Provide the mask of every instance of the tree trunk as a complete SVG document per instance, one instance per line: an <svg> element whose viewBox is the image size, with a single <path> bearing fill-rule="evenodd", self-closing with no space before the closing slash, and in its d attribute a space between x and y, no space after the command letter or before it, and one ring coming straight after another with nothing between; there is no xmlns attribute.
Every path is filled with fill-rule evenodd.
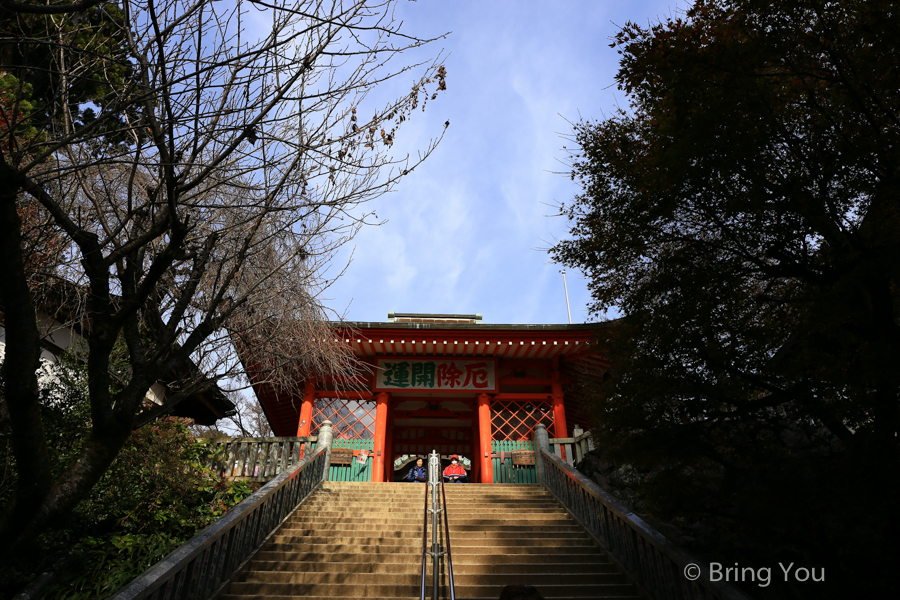
<svg viewBox="0 0 900 600"><path fill-rule="evenodd" d="M40 411L36 370L40 360L40 339L35 311L27 283L21 243L21 224L16 207L17 192L19 188L12 179L7 165L0 163L0 262L0 298L3 304L6 348L2 374L5 388L5 400L11 426L13 454L17 464L18 479L14 499L0 517L0 557L17 536L13 534L22 524L33 520L51 490L52 478Z"/></svg>
<svg viewBox="0 0 900 600"><path fill-rule="evenodd" d="M13 549L51 526L60 524L70 515L80 501L89 496L91 490L102 477L113 462L130 435L130 427L118 427L104 435L99 433L98 428L94 427L89 437L84 443L78 457L53 484L40 503L35 505L25 518L13 520L8 527L0 531L0 538L9 541L9 548Z"/></svg>

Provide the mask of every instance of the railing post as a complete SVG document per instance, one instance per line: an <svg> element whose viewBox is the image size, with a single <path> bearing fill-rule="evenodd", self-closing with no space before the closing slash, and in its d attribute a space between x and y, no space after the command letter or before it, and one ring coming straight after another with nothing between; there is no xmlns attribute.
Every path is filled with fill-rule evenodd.
<svg viewBox="0 0 900 600"><path fill-rule="evenodd" d="M333 438L333 432L331 420L325 420L320 426L317 439L317 449L324 446L326 448L324 458L324 467L323 481L329 481L329 475Z"/></svg>
<svg viewBox="0 0 900 600"><path fill-rule="evenodd" d="M582 428L575 424L572 435L574 440L573 445L574 459L574 463L577 464L583 460L585 452L583 446L583 441L578 439L578 438L584 434Z"/></svg>
<svg viewBox="0 0 900 600"><path fill-rule="evenodd" d="M546 449L549 453L549 438L544 424L538 423L535 428L534 435L535 467L538 482L546 485L544 466L541 451Z"/></svg>

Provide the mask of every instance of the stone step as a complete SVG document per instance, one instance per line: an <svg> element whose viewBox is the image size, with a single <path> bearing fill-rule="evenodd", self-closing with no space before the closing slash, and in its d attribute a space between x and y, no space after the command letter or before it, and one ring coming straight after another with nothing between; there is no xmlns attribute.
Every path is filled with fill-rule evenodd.
<svg viewBox="0 0 900 600"><path fill-rule="evenodd" d="M372 487L387 488L396 487L410 486L415 485L409 482L385 482L381 483L363 482L345 482L329 481L322 484L322 489L347 489L357 487L367 488ZM473 484L459 484L460 487L467 486L474 488L485 488L495 490L523 490L528 489L538 491L547 491L541 484ZM456 484L446 486L449 491Z"/></svg>
<svg viewBox="0 0 900 600"><path fill-rule="evenodd" d="M599 585L616 583L623 584L629 583L625 576L613 569L604 571L585 570L566 573L539 571L531 572L526 575L530 585L537 587L556 585L578 584L582 585L595 584ZM462 569L458 573L454 564L454 579L456 585L467 585L471 586L482 585L507 585L515 583L517 578L522 579L521 571L512 571L507 573L489 572L469 573Z"/></svg>
<svg viewBox="0 0 900 600"><path fill-rule="evenodd" d="M376 596L385 598L418 597L420 590L420 584L397 584L389 582L383 583L353 584L331 583L278 583L244 582L237 581L230 584L229 595L266 597L281 596L305 598L309 596L320 596L329 598L337 596L347 596L359 598Z"/></svg>
<svg viewBox="0 0 900 600"><path fill-rule="evenodd" d="M447 487L444 492L448 499L464 498L469 497L553 497L551 493L545 489L536 489L523 487L524 489L509 488L507 489L495 489L495 486L477 486L473 487Z"/></svg>
<svg viewBox="0 0 900 600"><path fill-rule="evenodd" d="M421 572L414 569L403 572L390 573L388 578L382 573L360 573L341 569L329 572L299 572L277 571L263 571L253 570L243 574L239 581L245 583L258 583L267 585L276 584L337 584L367 586L372 585L385 585L387 581L391 585L420 587L421 577Z"/></svg>
<svg viewBox="0 0 900 600"><path fill-rule="evenodd" d="M284 527L293 529L320 528L324 530L347 529L364 529L381 530L410 529L421 532L423 527L422 520L403 520L397 519L379 520L340 520L334 521L314 518L286 520ZM556 517L517 519L467 519L460 517L448 520L451 531L469 530L473 527L482 527L497 530L512 530L507 528L523 528L530 529L546 527L572 527L581 528L573 520ZM429 522L427 529L432 530Z"/></svg>
<svg viewBox="0 0 900 600"><path fill-rule="evenodd" d="M331 555L339 558L333 561L328 560L324 554L319 554L320 559L298 561L288 560L253 560L249 566L248 571L257 572L279 572L358 573L389 574L412 574L419 575L421 567L421 553L415 556L416 560L405 562L385 562L381 561L361 562L357 561L358 555L351 554Z"/></svg>
<svg viewBox="0 0 900 600"><path fill-rule="evenodd" d="M367 488L328 490L316 490L324 497L357 496L369 495L414 498L424 498L426 494L430 497L432 493L430 489L426 490L426 486L410 486L403 490L385 489L378 486L374 486ZM452 489L446 487L444 494L449 498L460 498L481 496L494 497L553 497L549 491L510 489L490 489L483 487L462 487ZM441 492L438 488L438 496L441 496Z"/></svg>
<svg viewBox="0 0 900 600"><path fill-rule="evenodd" d="M367 494L353 495L330 496L324 495L309 500L310 504L328 504L354 502L390 502L408 504L424 505L426 501L424 497L408 497L387 495L382 496ZM535 503L556 504L555 499L551 496L508 496L488 497L480 496L448 498L448 502L452 505L458 504L485 503L501 502L506 503ZM427 501L429 505L432 500L429 496Z"/></svg>
<svg viewBox="0 0 900 600"><path fill-rule="evenodd" d="M406 504L394 502L348 502L344 503L315 503L302 507L297 513L306 513L312 511L342 512L360 511L384 513L391 512L398 514L421 514L426 507L421 503ZM559 505L551 502L532 502L498 503L474 503L470 504L448 503L448 509L450 513L458 512L465 513L492 509L496 512L502 510L526 510L524 509L553 511L559 509ZM431 508L431 502L426 508Z"/></svg>
<svg viewBox="0 0 900 600"><path fill-rule="evenodd" d="M246 573L239 579L239 583L256 583L264 585L291 584L337 584L367 586L385 584L385 580L389 580L391 585L400 586L420 586L422 572L389 573L390 577L384 577L384 573L361 573L343 570L328 572L252 571ZM556 574L532 573L527 575L528 583L542 590L550 586L569 585L592 586L620 585L625 586L629 585L624 576L618 573L581 573ZM454 571L454 579L456 587L500 586L509 585L522 579L522 573L497 573L459 574Z"/></svg>
<svg viewBox="0 0 900 600"><path fill-rule="evenodd" d="M246 598L303 598L307 600L310 596L328 598L341 597L370 598L374 597L387 598L413 598L418 597L420 590L419 584L411 585L388 583L347 584L343 583L288 583L233 582L226 598L237 597ZM585 584L572 583L535 586L546 599L567 598L640 598L634 586L629 583L591 583ZM511 576L506 583L475 585L455 585L456 597L460 599L490 598L497 599L504 585L530 583L530 579L523 581L521 577Z"/></svg>
<svg viewBox="0 0 900 600"><path fill-rule="evenodd" d="M426 503L418 502L409 502L389 501L379 502L364 500L350 502L312 502L301 507L300 511L307 511L312 509L343 510L350 508L361 508L366 507L376 510L404 510L420 512L426 507ZM536 500L530 501L490 501L465 503L457 502L448 502L448 510L486 509L535 508L551 510L560 508L558 503L551 501ZM427 506L431 507L430 501Z"/></svg>
<svg viewBox="0 0 900 600"><path fill-rule="evenodd" d="M459 548L474 546L484 546L488 539L497 552L505 552L517 546L528 548L532 547L545 548L551 547L582 546L594 547L590 537L585 532L578 536L554 537L539 536L535 537L511 537L495 538L491 537L451 538L451 547L454 552Z"/></svg>
<svg viewBox="0 0 900 600"><path fill-rule="evenodd" d="M318 500L325 499L368 498L391 499L425 502L426 492L411 494L381 493L370 491L361 491L359 492L324 492L316 494ZM479 493L475 494L447 494L448 501L463 501L487 498L491 500L552 500L553 496L548 493L539 494L535 493ZM431 492L426 495L431 501Z"/></svg>
<svg viewBox="0 0 900 600"><path fill-rule="evenodd" d="M415 555L415 559L407 562L388 562L380 561L360 562L356 560L361 556L352 554L336 555L318 554L308 560L254 560L250 565L250 570L272 572L322 572L414 574L419 575L421 567L421 554ZM573 562L577 560L585 561L585 555L569 555L569 561L562 563L547 563L542 559L531 558L530 562L500 562L491 564L471 563L458 560L454 557L453 567L455 576L485 574L537 574L592 573L613 574L617 573L615 566L608 562ZM430 574L432 564L430 559L426 559L426 570ZM498 560L506 557L498 556Z"/></svg>
<svg viewBox="0 0 900 600"><path fill-rule="evenodd" d="M543 572L545 565L554 565L554 569L558 566L564 564L577 564L612 565L609 559L592 546L587 546L560 550L540 551L540 549L526 548L518 552L513 552L508 550L503 553L488 554L480 552L481 548L468 548L471 552L459 552L454 548L452 553L454 566L463 565L530 565L538 572Z"/></svg>
<svg viewBox="0 0 900 600"><path fill-rule="evenodd" d="M551 596L544 594L544 598L551 600L646 600L643 596L634 595L580 596L573 596L557 595ZM301 600L297 597L278 595L239 595L227 594L217 597L221 600ZM357 595L345 596L307 596L302 596L302 600L348 600L361 598ZM396 600L400 598L411 600L418 600L420 596L418 590L414 595L406 596L365 596L366 600ZM496 600L499 595L499 589L493 596L470 597L463 598L457 592L456 596L457 600ZM430 585L426 593L426 598L431 598ZM442 600L446 600L450 597L442 591Z"/></svg>
<svg viewBox="0 0 900 600"><path fill-rule="evenodd" d="M350 505L365 505L397 507L401 506L414 507L421 510L426 504L430 507L431 501L425 502L421 499L407 500L400 498L385 498L361 497L354 498L318 499L310 501L308 504L304 504L302 508L327 506L332 507L342 507ZM448 499L448 507L486 506L491 505L514 506L541 506L552 507L559 506L555 500L540 498L508 498L484 499L472 498L474 499L456 500Z"/></svg>
<svg viewBox="0 0 900 600"><path fill-rule="evenodd" d="M586 533L574 531L570 533L551 530L547 532L534 532L531 536L529 531L478 531L450 536L452 548L467 546L482 546L488 541L498 547L506 548L513 545L534 546L542 545L556 547L571 545L591 545L591 539ZM321 535L323 531L311 530L288 530L283 533L276 533L271 540L277 544L320 544L369 545L377 544L396 545L406 545L415 544L422 546L422 532L404 531L380 532L378 536L368 535L376 532L361 532L355 536L352 531L341 531L339 535ZM560 537L548 537L551 535Z"/></svg>
<svg viewBox="0 0 900 600"><path fill-rule="evenodd" d="M394 502L361 502L327 503L316 502L304 506L297 512L309 512L324 509L330 511L340 510L365 512L378 510L382 511L388 509L396 513L405 514L411 513L420 514L425 508L424 503L412 503L406 504ZM483 503L477 502L466 504L448 502L448 512L453 513L479 512L484 509L489 509L513 511L521 509L536 509L555 510L559 508L558 503L545 501L499 502Z"/></svg>
<svg viewBox="0 0 900 600"><path fill-rule="evenodd" d="M275 534L271 539L274 544L289 544L309 546L313 545L342 546L372 545L413 546L421 547L422 534L403 537L359 536L327 536L323 535L313 536L296 536Z"/></svg>
<svg viewBox="0 0 900 600"><path fill-rule="evenodd" d="M483 505L499 503L508 504L543 504L551 506L559 506L555 498L549 497L524 497L520 498L506 497L491 498L483 497L461 498L447 498L449 506L466 505L483 504Z"/></svg>
<svg viewBox="0 0 900 600"><path fill-rule="evenodd" d="M355 527L349 528L341 527L341 524L328 524L335 527L326 527L306 528L284 527L278 531L277 537L290 537L298 540L320 538L327 532L334 536L334 539L345 538L392 539L404 539L409 538L422 540L422 529L410 526L405 528L379 527Z"/></svg>
<svg viewBox="0 0 900 600"><path fill-rule="evenodd" d="M511 488L501 489L494 486L487 487L477 486L468 487L461 486L459 487L447 487L444 492L448 498L483 496L496 497L553 497L548 490L516 489ZM380 486L371 486L367 488L345 489L322 489L318 491L326 497L361 495L369 494L375 496L384 496L425 498L426 493L426 485L417 486L405 486L399 489L384 488ZM441 495L440 488L437 495ZM430 497L431 490L427 491Z"/></svg>
<svg viewBox="0 0 900 600"><path fill-rule="evenodd" d="M351 498L368 496L382 498L394 498L412 500L424 500L426 493L424 486L418 489L410 489L406 491L390 490L380 490L376 488L368 489L328 491L320 491L317 495L322 498ZM428 492L429 497L432 495Z"/></svg>
<svg viewBox="0 0 900 600"><path fill-rule="evenodd" d="M293 600L418 598L421 584L424 488L407 484L383 484L327 482L288 519L231 585L223 600ZM512 583L532 583L547 599L639 598L634 586L620 573L593 541L542 486L447 486L447 514L452 547L457 599L497 599L503 586ZM429 598L432 561L428 558L425 563ZM430 545L431 523L425 525L426 540ZM442 598L448 598L448 589L442 588Z"/></svg>
<svg viewBox="0 0 900 600"><path fill-rule="evenodd" d="M415 510L368 510L358 507L350 507L340 510L330 510L317 510L297 511L288 519L314 518L322 520L339 521L350 519L373 522L382 519L397 519L422 521L424 514L423 507L419 507ZM448 506L447 516L452 520L486 519L493 520L516 520L519 515L536 517L545 516L551 516L555 518L569 518L569 513L555 509L532 509L515 507L502 509L491 508L464 510Z"/></svg>
<svg viewBox="0 0 900 600"><path fill-rule="evenodd" d="M559 540L550 540L543 545L540 539L524 540L520 538L513 540L492 540L489 544L484 540L451 540L452 553L454 557L465 555L491 555L496 554L500 556L515 554L548 555L558 552L569 554L593 554L598 552L598 548L587 541ZM397 539L387 540L383 543L376 541L374 545L370 540L337 543L310 542L308 537L302 543L292 542L271 542L264 550L278 552L286 552L305 551L317 553L352 553L373 551L383 554L390 554L394 552L410 553L421 558L422 547L420 538L407 540ZM374 550L360 550L367 547ZM530 544L522 543L530 540Z"/></svg>
<svg viewBox="0 0 900 600"><path fill-rule="evenodd" d="M367 523L377 522L381 523L416 524L421 526L423 521L422 514L411 516L396 516L390 512L361 514L332 511L313 514L299 512L288 519L287 523L313 522L317 523L334 522ZM532 521L536 522L553 520L574 522L565 511L550 512L546 511L518 512L513 518L507 512L500 512L480 511L474 518L450 512L448 518L449 523L459 522L482 523L512 521Z"/></svg>
<svg viewBox="0 0 900 600"><path fill-rule="evenodd" d="M447 487L444 492L448 499L479 497L499 498L506 497L553 497L551 493L544 489L494 489L494 485L489 487Z"/></svg>
<svg viewBox="0 0 900 600"><path fill-rule="evenodd" d="M240 595L230 594L225 594L218 597L217 600L300 600L300 598L294 596L276 595L244 594ZM396 600L400 599L415 600L419 600L420 596L418 590L414 595L406 596L366 596L366 600ZM316 596L304 595L301 600L331 600L335 599L340 600L345 599L347 600L361 598L357 595L345 596ZM431 598L430 586L429 588L425 598ZM458 600L464 600L459 597ZM490 600L496 600L495 597Z"/></svg>
<svg viewBox="0 0 900 600"><path fill-rule="evenodd" d="M389 517L364 517L358 515L332 518L320 515L297 515L285 521L285 527L296 528L300 527L337 526L382 528L401 527L413 527L421 530L423 526L423 518L419 516L411 518ZM518 516L490 517L490 515L476 515L469 517L462 515L448 516L447 522L451 528L470 526L479 526L504 527L520 525L524 527L571 526L578 526L574 519L565 514L553 513L548 514L542 513L520 517ZM431 528L431 520L429 516L427 527ZM443 523L443 517L439 522Z"/></svg>
<svg viewBox="0 0 900 600"><path fill-rule="evenodd" d="M565 535L567 539L585 540L590 539L583 529L574 524L563 527L556 526L538 527L495 526L491 527L478 526L450 528L450 544L455 543L456 539L482 539L501 540L510 538L533 539L545 539L546 534ZM294 539L301 543L305 539L320 538L323 531L332 531L343 538L358 533L360 538L373 539L361 534L366 533L373 534L377 532L382 540L393 539L415 539L422 540L422 530L414 528L383 531L377 528L335 529L314 528L312 529L282 529L275 537L290 538Z"/></svg>
<svg viewBox="0 0 900 600"><path fill-rule="evenodd" d="M582 562L546 563L543 556L541 561L526 563L518 563L502 562L489 564L460 562L455 555L453 561L454 578L471 575L494 574L536 575L579 574L619 574L615 566L609 562ZM576 555L569 558L571 559L585 560L584 555Z"/></svg>
<svg viewBox="0 0 900 600"><path fill-rule="evenodd" d="M420 547L404 552L378 552L379 546L362 547L362 552L322 552L311 550L284 550L264 549L257 554L256 560L267 565L267 570L273 570L269 564L295 562L350 563L415 564L420 565L422 556ZM542 566L548 564L560 565L565 564L611 564L603 554L596 552L594 547L590 547L590 553L574 553L553 551L549 553L511 553L484 555L480 553L468 554L454 550L453 555L454 565L476 565L483 560L485 565L504 564Z"/></svg>
<svg viewBox="0 0 900 600"><path fill-rule="evenodd" d="M472 495L551 495L549 491L541 487L536 489L525 486L512 486L506 487L494 485L489 486L475 485L446 486L444 492L447 496ZM374 485L369 486L328 488L320 488L320 492L327 495L346 494L362 494L367 493L383 495L389 494L402 495L419 495L424 496L426 492L426 484L392 486ZM441 493L440 488L437 493Z"/></svg>
<svg viewBox="0 0 900 600"><path fill-rule="evenodd" d="M455 594L458 599L470 599L489 598L494 600L498 598L503 587L507 585L534 585L545 599L578 598L641 598L633 584L629 583L589 583L547 584L533 583L531 578L523 578L519 576L510 576L495 584L471 585L465 585L455 584Z"/></svg>
<svg viewBox="0 0 900 600"><path fill-rule="evenodd" d="M283 562L294 561L307 562L311 561L334 562L355 562L362 563L366 562L387 563L421 563L421 546L400 549L381 546L356 546L352 551L342 548L329 550L321 548L311 549L307 546L300 549L286 549L283 545L277 546L268 546L257 553L255 559L262 562Z"/></svg>
<svg viewBox="0 0 900 600"><path fill-rule="evenodd" d="M322 493L317 499L351 499L374 498L381 500L386 499L393 499L411 502L424 502L426 496L425 492L412 494L384 493L362 491L360 492L344 492ZM496 494L457 494L447 495L448 501L469 501L486 498L492 500L549 500L554 498L549 492L544 494L526 493L498 493ZM428 496L430 502L431 496L429 491Z"/></svg>

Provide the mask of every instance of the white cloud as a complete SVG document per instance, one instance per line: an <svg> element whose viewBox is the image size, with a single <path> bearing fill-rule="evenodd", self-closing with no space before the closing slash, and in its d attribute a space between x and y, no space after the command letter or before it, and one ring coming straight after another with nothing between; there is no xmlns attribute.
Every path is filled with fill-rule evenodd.
<svg viewBox="0 0 900 600"><path fill-rule="evenodd" d="M388 310L427 312L482 312L489 323L567 323L560 266L550 264L548 254L533 250L566 235L565 220L545 218L553 210L546 205L571 198L578 190L567 177L549 172L564 170L557 160L565 143L557 134L570 129L564 118L598 117L611 113L624 98L613 86L619 58L608 46L610 37L628 20L643 23L670 12L674 2L600 3L588 0L553 4L533 2L432 2L400 3L398 15L410 32L433 36L451 29L453 33L442 45L448 52L448 91L414 118L402 135L398 148L424 147L429 136L440 134L445 120L451 120L444 141L432 157L401 183L399 190L376 201L378 217L390 219L385 226L362 231L355 242L356 255L347 275L330 290L336 309L354 300L347 316L352 320L385 320ZM567 278L574 322L582 322L590 299L583 276L570 270Z"/></svg>

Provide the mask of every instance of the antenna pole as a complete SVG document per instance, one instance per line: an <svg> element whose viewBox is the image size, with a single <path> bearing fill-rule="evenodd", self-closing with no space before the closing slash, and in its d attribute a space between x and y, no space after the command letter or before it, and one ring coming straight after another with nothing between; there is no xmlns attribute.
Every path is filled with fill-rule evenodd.
<svg viewBox="0 0 900 600"><path fill-rule="evenodd" d="M572 324L572 321L570 305L567 286L566 279L566 272L564 268L561 272L563 277L566 301L568 316L569 324Z"/></svg>

